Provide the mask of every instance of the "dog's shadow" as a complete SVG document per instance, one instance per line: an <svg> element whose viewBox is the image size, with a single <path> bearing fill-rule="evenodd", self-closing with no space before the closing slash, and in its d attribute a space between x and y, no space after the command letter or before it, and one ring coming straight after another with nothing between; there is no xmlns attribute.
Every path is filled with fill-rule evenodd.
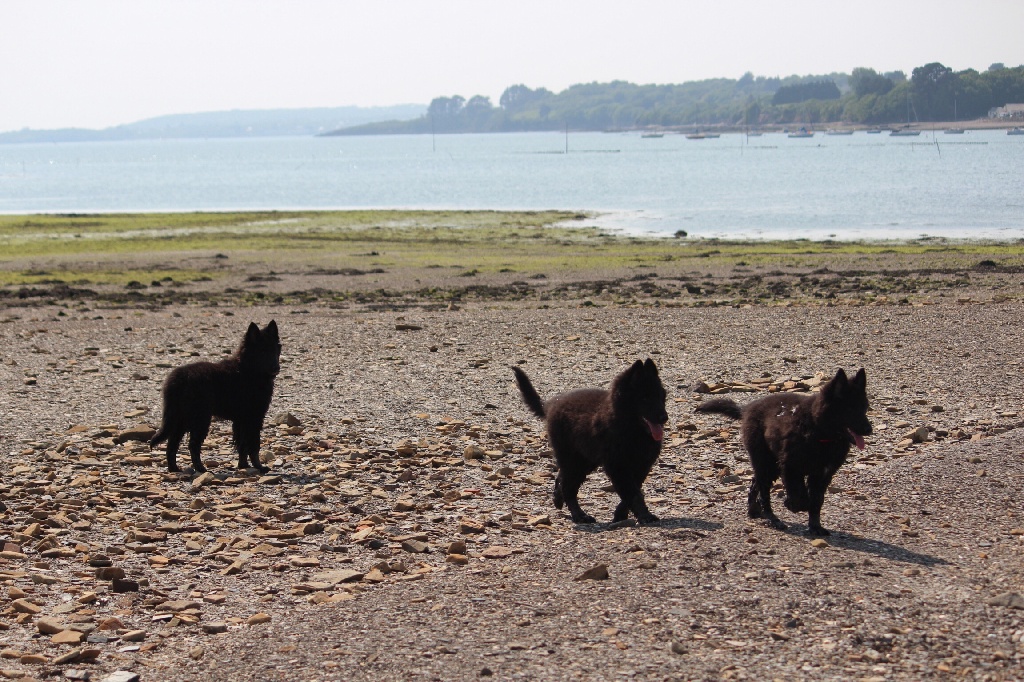
<svg viewBox="0 0 1024 682"><path fill-rule="evenodd" d="M719 530L723 528L724 524L717 522L710 522L705 520L685 517L662 519L657 522L643 526L637 523L634 519L630 518L623 521L607 523L581 524L574 524L575 530L593 534L616 531L625 528L645 528L667 530L686 530L708 532Z"/></svg>
<svg viewBox="0 0 1024 682"><path fill-rule="evenodd" d="M832 530L830 535L825 539L831 546L842 549L868 553L887 560L924 566L952 565L946 559L913 551L901 546L881 541L853 535L840 531ZM785 533L797 538L808 538L806 527L799 524L791 524L789 528Z"/></svg>
<svg viewBox="0 0 1024 682"><path fill-rule="evenodd" d="M833 531L828 540L831 545L845 549L868 553L888 560L925 566L951 565L949 561L940 557L913 551L906 548L879 540L870 539L851 535L841 532Z"/></svg>

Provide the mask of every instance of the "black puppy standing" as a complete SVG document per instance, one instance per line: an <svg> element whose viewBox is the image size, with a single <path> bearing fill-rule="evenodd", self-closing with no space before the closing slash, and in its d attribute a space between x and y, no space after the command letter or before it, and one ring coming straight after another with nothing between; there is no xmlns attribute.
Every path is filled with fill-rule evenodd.
<svg viewBox="0 0 1024 682"><path fill-rule="evenodd" d="M699 404L695 411L721 414L734 419L742 419L742 439L751 459L754 475L748 496L748 515L752 518L764 517L776 528L782 530L787 527L771 510L770 492L773 484L781 475L786 492L785 507L794 512L808 511L808 532L813 535L830 535L820 524L820 513L827 488L836 472L845 461L851 445L864 449L864 436L872 434L872 427L867 417L866 375L862 367L851 381L842 369L814 396L786 393L774 394L741 407L730 399L715 399Z"/></svg>
<svg viewBox="0 0 1024 682"><path fill-rule="evenodd" d="M232 421L233 439L239 455L238 468L247 468L247 462L262 472L269 471L259 460L260 432L271 401L275 377L279 373L281 347L277 325L271 320L263 330L251 322L239 348L232 356L219 362L196 362L176 368L168 376L163 387L163 415L161 427L149 442L152 448L166 439L168 471L179 471L176 461L177 450L185 434L189 434L189 449L194 470L198 472L206 471L200 457L202 444L208 434L211 421L214 416Z"/></svg>
<svg viewBox="0 0 1024 682"><path fill-rule="evenodd" d="M565 503L575 523L595 523L595 519L581 509L577 492L589 473L602 466L621 500L614 513L613 522L623 521L631 510L640 524L657 523L657 517L648 510L641 487L660 454L667 415L665 408L666 394L654 362L649 359L644 362L638 360L614 379L609 389L581 389L557 395L546 402L541 399L523 371L512 367L525 404L534 414L546 420L547 430L559 471L554 485L554 504L560 510Z"/></svg>

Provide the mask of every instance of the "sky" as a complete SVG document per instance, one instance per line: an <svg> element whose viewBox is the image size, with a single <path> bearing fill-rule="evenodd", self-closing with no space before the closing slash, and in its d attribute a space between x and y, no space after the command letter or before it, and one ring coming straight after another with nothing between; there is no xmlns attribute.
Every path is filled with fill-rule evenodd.
<svg viewBox="0 0 1024 682"><path fill-rule="evenodd" d="M910 74L914 67L937 61L956 70L972 68L982 71L997 61L1010 66L1024 65L1024 0L863 0L853 3L824 0L724 0L717 2L679 0L243 0L1 0L0 13L0 131L71 127L102 128L166 114L227 110L428 103L435 97L485 95L496 105L505 87L520 83L557 92L575 83L618 80L659 84L744 75L779 76L848 72L859 66Z"/></svg>

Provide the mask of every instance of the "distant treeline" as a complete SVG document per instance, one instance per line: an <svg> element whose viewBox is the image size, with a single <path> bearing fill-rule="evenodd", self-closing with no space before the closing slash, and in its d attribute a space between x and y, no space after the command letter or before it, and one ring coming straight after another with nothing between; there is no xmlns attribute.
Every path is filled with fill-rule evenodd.
<svg viewBox="0 0 1024 682"><path fill-rule="evenodd" d="M753 126L801 123L891 124L912 121L943 121L984 117L991 108L1024 101L1024 66L1010 68L994 63L984 73L969 69L957 72L937 62L915 68L909 78L901 71L881 73L869 68L854 68L851 74L838 73L814 76L778 78L757 77L748 72L738 79L715 79L671 85L638 85L622 81L574 85L556 94L544 88L532 89L522 84L507 87L496 107L488 97L477 95L467 99L458 95L433 99L425 116L413 120L381 122L335 131L329 134L500 132L571 129L596 130L658 126Z"/></svg>

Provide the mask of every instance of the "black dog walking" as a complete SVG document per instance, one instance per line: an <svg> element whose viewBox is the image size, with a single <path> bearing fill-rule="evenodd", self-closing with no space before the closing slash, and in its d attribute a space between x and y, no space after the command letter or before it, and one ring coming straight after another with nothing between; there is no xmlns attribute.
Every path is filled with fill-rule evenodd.
<svg viewBox="0 0 1024 682"><path fill-rule="evenodd" d="M163 414L161 427L150 441L151 448L167 440L167 465L170 472L180 471L176 461L177 450L185 434L189 434L189 448L193 467L196 472L206 471L200 456L202 444L208 434L211 421L214 416L232 421L234 443L238 452L238 468L247 468L248 462L263 473L269 470L259 460L260 432L272 398L275 377L279 373L281 347L277 325L271 320L263 330L251 322L238 350L230 357L218 362L197 362L178 367L169 374L163 386Z"/></svg>
<svg viewBox="0 0 1024 682"><path fill-rule="evenodd" d="M523 371L512 367L525 404L534 414L546 420L547 430L559 471L554 485L554 504L560 510L565 503L575 523L595 523L595 519L580 508L577 492L587 476L599 467L603 467L621 501L614 511L613 522L623 521L631 510L640 524L654 523L659 519L648 510L642 490L642 485L660 454L667 415L665 408L666 393L654 362L649 359L645 362L637 361L613 380L610 389L582 389L560 394L544 403Z"/></svg>
<svg viewBox="0 0 1024 682"><path fill-rule="evenodd" d="M864 449L864 436L872 434L872 427L867 417L866 375L862 367L851 381L842 369L814 396L787 393L768 396L741 407L730 399L715 399L699 404L695 411L721 414L734 419L742 419L742 439L751 459L754 475L748 496L748 515L752 518L764 517L777 529L783 530L787 526L772 512L770 494L772 485L781 475L786 492L785 507L794 512L808 511L808 532L813 535L830 535L819 521L825 493L835 473L845 461L851 445Z"/></svg>

